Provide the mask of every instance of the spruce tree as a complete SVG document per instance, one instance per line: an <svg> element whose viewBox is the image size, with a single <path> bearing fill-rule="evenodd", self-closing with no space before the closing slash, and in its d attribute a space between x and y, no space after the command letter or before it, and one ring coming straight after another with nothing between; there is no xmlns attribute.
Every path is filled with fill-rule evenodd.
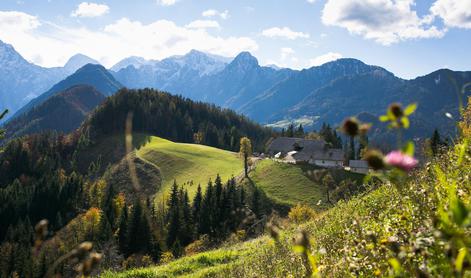
<svg viewBox="0 0 471 278"><path fill-rule="evenodd" d="M213 186L211 180L208 183L203 199L201 209L201 215L200 222L198 226L198 231L199 235L206 234L210 235L212 230L212 215L211 211L213 207Z"/></svg>
<svg viewBox="0 0 471 278"><path fill-rule="evenodd" d="M167 223L168 223L167 234L167 246L172 246L178 238L180 232L181 218L179 199L179 195L178 186L175 180L171 190L170 198L168 202Z"/></svg>
<svg viewBox="0 0 471 278"><path fill-rule="evenodd" d="M128 235L127 237L128 229L128 218L127 205L125 204L123 208L121 213L119 222L118 239L118 244L120 252L124 254L128 254L129 253L128 246Z"/></svg>

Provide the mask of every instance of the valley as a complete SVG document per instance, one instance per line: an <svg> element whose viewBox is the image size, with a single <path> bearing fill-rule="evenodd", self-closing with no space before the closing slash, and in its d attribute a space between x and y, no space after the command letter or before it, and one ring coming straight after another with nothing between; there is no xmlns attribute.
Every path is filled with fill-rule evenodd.
<svg viewBox="0 0 471 278"><path fill-rule="evenodd" d="M471 72L466 45L471 44L471 0L401 1L397 0L253 1L224 1L159 0L82 2L78 1L4 1L0 5L0 278L105 277L271 278L292 277L471 277Z"/></svg>

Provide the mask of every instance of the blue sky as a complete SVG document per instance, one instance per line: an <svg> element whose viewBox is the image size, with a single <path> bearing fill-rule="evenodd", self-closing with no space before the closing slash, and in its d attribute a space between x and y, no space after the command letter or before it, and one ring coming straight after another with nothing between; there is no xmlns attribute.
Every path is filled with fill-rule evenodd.
<svg viewBox="0 0 471 278"><path fill-rule="evenodd" d="M82 53L98 60L109 67L125 57L133 55L151 59L160 59L173 55L187 53L191 48L226 56L234 56L241 51L249 51L259 59L260 64L275 64L286 67L305 68L341 57L357 58L367 63L381 66L404 78L412 78L445 67L457 70L471 70L471 56L467 50L471 44L471 0L436 0L424 1L402 0L212 0L143 0L127 1L107 0L86 2L65 0L1 0L0 5L0 40L11 44L28 60L44 66L62 66L72 54Z"/></svg>

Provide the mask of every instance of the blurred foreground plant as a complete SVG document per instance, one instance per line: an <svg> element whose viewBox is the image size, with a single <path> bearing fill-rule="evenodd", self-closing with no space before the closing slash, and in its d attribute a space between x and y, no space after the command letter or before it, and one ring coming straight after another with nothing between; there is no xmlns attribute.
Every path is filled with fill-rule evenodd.
<svg viewBox="0 0 471 278"><path fill-rule="evenodd" d="M102 259L102 254L92 251L94 245L90 242L83 242L69 252L57 259L49 268L45 276L46 278L53 277L57 277L55 272L58 267L65 262L68 261L72 263L77 274L77 277L90 277L93 271L95 270ZM37 255L46 240L49 233L48 228L48 220L41 220L35 227L34 255Z"/></svg>

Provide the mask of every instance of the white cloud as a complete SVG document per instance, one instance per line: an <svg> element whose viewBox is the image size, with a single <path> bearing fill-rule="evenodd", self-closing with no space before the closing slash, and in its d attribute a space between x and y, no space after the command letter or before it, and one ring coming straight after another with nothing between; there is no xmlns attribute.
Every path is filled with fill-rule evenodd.
<svg viewBox="0 0 471 278"><path fill-rule="evenodd" d="M411 39L428 38L441 38L446 32L446 30L441 30L434 26L430 26L431 18L428 16L421 18L410 8L415 5L415 0L328 0L323 9L322 14L322 22L326 25L342 27L347 29L350 33L360 35L367 39L371 39L384 45L388 45L402 41Z"/></svg>
<svg viewBox="0 0 471 278"><path fill-rule="evenodd" d="M286 59L291 56L296 52L291 48L287 47L283 47L282 49L281 47L281 58L282 60L286 60Z"/></svg>
<svg viewBox="0 0 471 278"><path fill-rule="evenodd" d="M41 25L37 17L22 12L12 11L0 11L0 34L7 32L16 32L14 31L22 32L29 31L35 29Z"/></svg>
<svg viewBox="0 0 471 278"><path fill-rule="evenodd" d="M430 10L432 15L441 17L444 21L445 25L451 27L466 28L471 29L471 1L461 0L437 0L432 6Z"/></svg>
<svg viewBox="0 0 471 278"><path fill-rule="evenodd" d="M277 27L273 27L273 28L266 29L262 31L262 35L266 37L275 38L283 38L287 39L292 40L300 38L309 38L309 34L304 33L302 32L298 32L294 31L287 27L283 27L281 28Z"/></svg>
<svg viewBox="0 0 471 278"><path fill-rule="evenodd" d="M218 28L219 30L220 26L219 23L217 21L209 20L195 20L186 25L185 27L193 29L201 29L214 28Z"/></svg>
<svg viewBox="0 0 471 278"><path fill-rule="evenodd" d="M176 4L177 0L157 0L157 4L164 6L171 6L175 4Z"/></svg>
<svg viewBox="0 0 471 278"><path fill-rule="evenodd" d="M229 18L229 11L227 10L225 10L221 12L217 10L213 9L209 9L202 12L202 16L205 17L211 17L218 16L222 19L226 19Z"/></svg>
<svg viewBox="0 0 471 278"><path fill-rule="evenodd" d="M103 15L109 12L109 7L105 4L101 4L85 2L81 2L78 6L76 10L71 13L71 16L76 17L98 17Z"/></svg>
<svg viewBox="0 0 471 278"><path fill-rule="evenodd" d="M188 28L167 20L159 20L146 24L125 18L120 19L108 25L91 29L84 27L75 27L59 26L24 13L16 12L2 13L0 15L0 39L13 45L15 49L27 59L43 66L62 66L73 54L82 53L98 60L106 66L111 66L123 58L131 56L139 56L149 59L161 59L173 55L179 55L184 54L194 49L229 57L233 57L242 51L248 51L255 52L258 48L258 43L249 37L221 36L211 35L204 29L198 29Z"/></svg>
<svg viewBox="0 0 471 278"><path fill-rule="evenodd" d="M315 66L319 66L328 62L333 61L334 61L343 57L343 55L339 53L330 52L325 54L324 54L317 57L309 60L309 65L310 67Z"/></svg>
<svg viewBox="0 0 471 278"><path fill-rule="evenodd" d="M315 0L307 0L308 3L313 4L317 1Z"/></svg>

